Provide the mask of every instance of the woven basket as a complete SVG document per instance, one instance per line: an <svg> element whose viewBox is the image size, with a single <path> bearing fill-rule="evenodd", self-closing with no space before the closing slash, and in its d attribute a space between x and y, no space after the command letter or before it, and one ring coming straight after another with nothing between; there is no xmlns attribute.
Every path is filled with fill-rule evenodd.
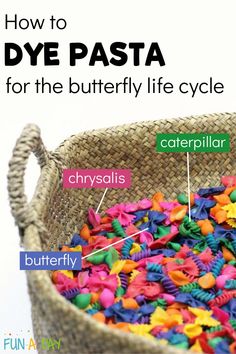
<svg viewBox="0 0 236 354"><path fill-rule="evenodd" d="M235 144L233 139L235 135L236 115L227 113L168 120L149 121L75 135L65 141L53 152L48 152L43 145L38 127L34 125L27 125L17 142L9 165L8 188L12 213L19 227L22 243L26 250L36 251L56 250L58 244L67 243L73 233L79 230L85 219L87 207L96 207L104 191L97 189L73 189L63 190L61 178L62 168L132 168L132 188L125 190L109 190L103 203L103 209L121 201L135 201L145 197L150 197L158 190L164 191L166 199L175 197L177 193L187 190L186 164L186 154L155 153L155 137L157 132L168 133L200 132L217 133L231 133L231 153L190 154L191 189L195 191L201 186L219 185L220 176L227 174L236 175L235 157ZM156 342L117 330L112 330L108 327L94 320L59 295L52 284L48 271L27 271L27 277L32 306L32 316L35 340L40 343L42 337L60 339L62 340L60 352L65 354L126 353L144 354L157 353L174 354L178 350L174 347L161 345ZM32 201L28 203L24 191L24 175L28 158L31 152L35 154L41 168L41 174ZM38 345L39 353L46 353Z"/></svg>

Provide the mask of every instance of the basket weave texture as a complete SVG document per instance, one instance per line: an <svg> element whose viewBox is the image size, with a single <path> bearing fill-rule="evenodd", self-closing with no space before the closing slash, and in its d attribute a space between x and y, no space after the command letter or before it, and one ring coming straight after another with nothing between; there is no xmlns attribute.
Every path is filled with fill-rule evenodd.
<svg viewBox="0 0 236 354"><path fill-rule="evenodd" d="M25 250L37 251L56 250L58 245L69 241L72 234L77 232L86 219L86 212L90 206L96 208L104 191L97 189L74 189L62 190L62 168L127 168L132 170L132 188L126 189L108 190L102 206L103 210L118 202L135 201L145 197L150 197L158 190L164 192L166 198L173 198L180 192L187 191L186 153L156 153L155 148L156 133L229 133L231 140L231 153L190 153L191 190L195 191L201 186L219 185L220 177L227 174L236 175L235 153L236 113L224 113L176 119L149 121L74 135L64 142L53 152L48 152L41 139L39 127L27 124L15 146L12 158L9 164L8 183L9 198L13 215L19 228L22 244ZM114 330L94 320L59 295L51 282L49 273L45 271L27 271L27 278L32 307L32 316L35 340L40 343L42 337L62 339L60 353L65 354L113 354L131 353L138 354L170 354L180 352L174 347L161 345L154 341L149 341L144 338ZM41 168L41 173L32 201L28 203L24 191L24 176L28 158L31 152L35 153ZM46 353L41 349L39 344L38 353Z"/></svg>

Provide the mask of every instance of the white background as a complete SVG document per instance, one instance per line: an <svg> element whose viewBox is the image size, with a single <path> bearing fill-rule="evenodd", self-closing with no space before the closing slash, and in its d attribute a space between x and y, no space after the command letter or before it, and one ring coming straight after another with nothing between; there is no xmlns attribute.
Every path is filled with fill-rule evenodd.
<svg viewBox="0 0 236 354"><path fill-rule="evenodd" d="M0 348L4 334L12 333L28 337L31 330L30 306L26 288L25 273L19 270L19 238L8 205L6 183L7 165L15 142L25 124L31 122L40 125L45 145L51 150L57 147L65 138L80 131L101 128L131 122L217 112L236 111L235 86L236 80L235 14L236 8L235 1L200 0L158 1L121 0L117 2L113 1L40 1L9 1L2 0L0 16L0 79L1 155L0 184L1 236L2 240L0 244L1 280L0 305L1 309ZM215 81L222 81L226 89L222 95L211 94L205 95L198 94L195 98L177 93L170 95L142 95L136 98L130 95L70 95L66 93L59 95L36 95L31 91L26 95L6 95L5 82L9 75L13 81L32 81L43 76L50 81L60 81L65 84L70 76L79 81L88 81L95 78L107 81L122 81L125 76L131 76L134 81L144 81L147 76L156 77L163 76L166 81L178 82L185 81L199 82L208 80L211 75ZM108 51L111 42L120 41L128 43L134 41L145 42L147 47L154 41L158 41L167 65L161 68L155 63L148 68L143 65L146 51L141 57L141 66L132 67L132 55L129 56L129 63L122 67L96 65L94 68L89 67L87 58L77 66L72 68L68 66L69 55L68 42L84 42L91 52L93 44L98 41L102 42ZM45 68L41 57L38 67L29 66L29 58L25 55L21 64L12 68L4 67L4 55L3 46L5 42L14 42L22 45L28 41L33 45L47 41L60 41L59 53L61 66ZM45 18L45 26L43 30L16 30L12 29L4 30L4 19L5 14L13 17L16 13L19 18ZM29 196L32 195L39 172L33 157L31 156L26 178L26 190ZM51 15L59 18L64 17L67 21L67 29L50 31L48 19Z"/></svg>

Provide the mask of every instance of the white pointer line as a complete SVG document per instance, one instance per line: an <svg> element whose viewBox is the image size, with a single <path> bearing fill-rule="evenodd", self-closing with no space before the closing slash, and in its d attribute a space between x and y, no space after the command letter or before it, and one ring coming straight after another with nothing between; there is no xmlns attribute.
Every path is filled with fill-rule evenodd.
<svg viewBox="0 0 236 354"><path fill-rule="evenodd" d="M188 192L188 209L189 217L189 221L191 221L191 198L190 183L190 174L189 159L189 152L187 152L187 176Z"/></svg>
<svg viewBox="0 0 236 354"><path fill-rule="evenodd" d="M108 189L107 187L104 192L100 202L96 210L96 215L98 213L100 208L105 196Z"/></svg>
<svg viewBox="0 0 236 354"><path fill-rule="evenodd" d="M149 229L147 228L144 229L133 234L115 242L100 249L87 255L82 257L82 259L85 259L91 256L100 252L101 251L111 247L114 245L119 244L119 243L124 241L145 231Z"/></svg>

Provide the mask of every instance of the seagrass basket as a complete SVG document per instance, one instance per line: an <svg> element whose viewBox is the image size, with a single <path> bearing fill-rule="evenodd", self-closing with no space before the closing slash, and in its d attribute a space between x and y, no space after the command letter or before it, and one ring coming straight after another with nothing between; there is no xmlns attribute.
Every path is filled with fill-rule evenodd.
<svg viewBox="0 0 236 354"><path fill-rule="evenodd" d="M108 190L102 206L104 210L115 203L125 201L135 201L145 197L150 197L158 190L164 192L166 198L175 197L179 192L187 191L186 153L156 153L155 148L156 133L182 133L186 132L229 133L231 140L231 153L190 153L191 190L195 191L201 186L219 185L221 175L236 175L235 152L236 114L224 113L185 118L148 121L101 130L82 133L73 136L66 140L53 152L47 151L41 139L39 127L30 124L26 126L16 144L9 166L8 187L11 209L20 233L22 244L25 250L38 251L57 250L58 245L69 241L71 235L79 229L85 220L88 207L96 207L100 201L103 191L98 189L62 189L62 168L127 168L132 170L132 185L130 189L118 189ZM142 354L169 354L178 352L175 347L159 345L156 340L150 341L142 337L112 329L96 321L59 295L51 282L49 272L45 271L27 271L27 278L32 307L32 316L35 340L40 343L42 337L58 339L62 341L60 353L71 354L129 353ZM24 176L28 158L31 152L35 154L42 170L32 201L28 203L24 191ZM38 346L39 353L46 353Z"/></svg>

